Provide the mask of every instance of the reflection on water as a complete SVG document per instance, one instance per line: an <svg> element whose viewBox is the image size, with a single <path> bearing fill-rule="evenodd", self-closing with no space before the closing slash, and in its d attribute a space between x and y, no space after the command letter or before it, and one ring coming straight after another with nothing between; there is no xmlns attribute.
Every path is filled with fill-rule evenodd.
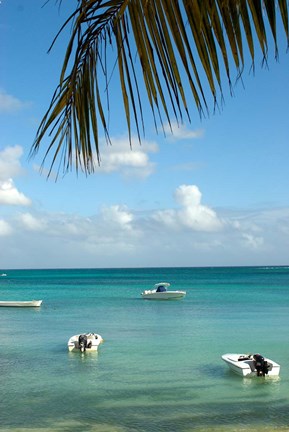
<svg viewBox="0 0 289 432"><path fill-rule="evenodd" d="M260 386L258 385L266 386L270 386L270 390L275 390L280 389L280 383L281 379L280 376L263 377L259 377L255 376L257 377L246 378L240 377L242 381L244 387L253 386Z"/></svg>

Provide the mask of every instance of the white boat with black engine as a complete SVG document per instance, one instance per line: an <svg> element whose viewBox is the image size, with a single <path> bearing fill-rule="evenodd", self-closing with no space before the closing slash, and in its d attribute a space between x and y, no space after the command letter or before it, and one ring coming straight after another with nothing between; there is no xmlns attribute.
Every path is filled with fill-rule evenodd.
<svg viewBox="0 0 289 432"><path fill-rule="evenodd" d="M264 357L260 354L225 354L221 356L231 370L241 376L246 377L262 376L263 377L268 376L272 376L274 377L279 376L280 370L280 365L274 361L268 358Z"/></svg>
<svg viewBox="0 0 289 432"><path fill-rule="evenodd" d="M98 349L99 345L103 342L103 338L98 334L94 333L83 333L81 334L75 335L71 337L68 341L68 350L74 352L75 352L79 351L83 353L86 352L96 352Z"/></svg>
<svg viewBox="0 0 289 432"><path fill-rule="evenodd" d="M154 289L150 290L145 290L145 291L141 293L141 295L143 299L164 300L179 299L183 298L186 294L186 291L171 291L166 288L170 287L170 283L165 282L161 282L154 285Z"/></svg>
<svg viewBox="0 0 289 432"><path fill-rule="evenodd" d="M0 307L40 307L42 303L42 300L33 300L29 301L0 301Z"/></svg>

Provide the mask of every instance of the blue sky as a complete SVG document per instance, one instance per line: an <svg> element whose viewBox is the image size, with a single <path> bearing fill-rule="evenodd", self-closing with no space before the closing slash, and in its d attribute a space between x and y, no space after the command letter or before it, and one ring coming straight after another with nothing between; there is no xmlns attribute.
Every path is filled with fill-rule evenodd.
<svg viewBox="0 0 289 432"><path fill-rule="evenodd" d="M250 60L246 63L242 83L238 81L232 98L226 88L224 106L201 121L191 100L191 122L174 128L174 135L156 134L149 109L145 109L146 135L141 146L135 139L131 151L121 111L121 102L117 92L113 100L111 120L112 147L101 146L102 165L89 177L71 172L55 181L39 174L39 168L44 154L46 141L38 155L30 161L28 156L39 124L48 106L57 84L67 40L66 35L62 36L49 55L47 51L56 33L67 16L67 2L63 1L60 10L53 0L45 4L38 0L2 0L0 4L0 176L0 268L120 267L177 266L288 265L289 260L289 180L288 176L289 144L288 110L289 90L289 56L286 52L285 40L280 39L279 61L275 62L273 50L269 57L268 68L261 68L261 54L257 51L255 76L250 71Z"/></svg>

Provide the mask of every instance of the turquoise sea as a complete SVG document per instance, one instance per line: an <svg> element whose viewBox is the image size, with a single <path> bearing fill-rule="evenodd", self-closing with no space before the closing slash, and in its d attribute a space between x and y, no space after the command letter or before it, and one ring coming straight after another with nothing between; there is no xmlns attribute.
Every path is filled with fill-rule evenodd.
<svg viewBox="0 0 289 432"><path fill-rule="evenodd" d="M47 270L0 270L8 275L0 278L1 300L44 299L41 308L0 308L0 431L136 432L245 431L289 430L289 267L271 267L201 268L89 269ZM222 360L221 355L227 352L259 352L281 364L280 379L257 378L245 379L233 374ZM95 332L101 334L105 341L96 354L68 353L67 342L70 336L85 332ZM162 302L143 300L139 294L159 281L169 281L172 289L186 289L187 295L183 300Z"/></svg>

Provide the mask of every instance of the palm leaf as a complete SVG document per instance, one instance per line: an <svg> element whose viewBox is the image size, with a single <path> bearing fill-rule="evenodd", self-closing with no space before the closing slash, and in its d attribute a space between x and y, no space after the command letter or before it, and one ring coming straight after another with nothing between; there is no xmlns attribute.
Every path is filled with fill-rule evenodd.
<svg viewBox="0 0 289 432"><path fill-rule="evenodd" d="M118 79L123 99L123 104L129 136L136 130L139 140L144 132L144 118L145 96L150 107L156 128L159 122L163 124L164 116L169 125L172 120L183 121L183 113L190 119L191 96L200 114L209 110L209 96L215 105L219 94L222 98L223 84L222 75L225 70L227 82L231 87L232 71L238 76L242 73L246 60L245 52L249 51L249 60L253 66L258 46L266 62L270 45L268 41L271 35L276 56L278 52L278 26L284 27L287 44L289 40L288 8L285 0L250 0L78 0L77 7L64 23L52 42L51 50L64 29L72 25L70 37L60 73L59 83L38 129L31 150L31 156L35 155L48 139L42 165L49 160L50 167L48 176L57 162L64 172L75 167L76 171L81 170L88 174L92 173L100 162L100 139L103 133L109 142L110 88L112 77ZM107 60L113 52L117 53L113 62ZM118 70L114 66L117 62Z"/></svg>

